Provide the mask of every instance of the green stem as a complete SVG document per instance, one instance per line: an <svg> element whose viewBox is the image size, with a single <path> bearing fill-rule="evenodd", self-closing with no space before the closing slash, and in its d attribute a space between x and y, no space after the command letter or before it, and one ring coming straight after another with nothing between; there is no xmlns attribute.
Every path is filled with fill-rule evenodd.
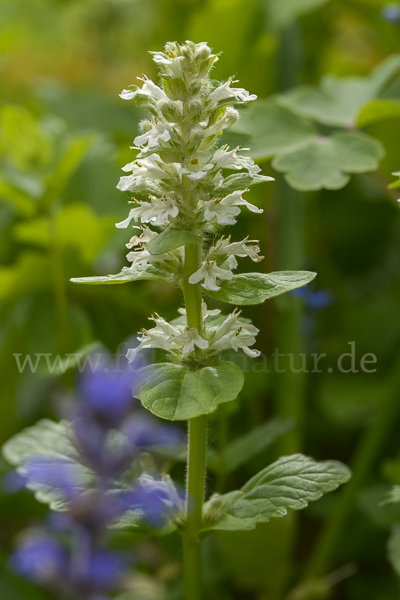
<svg viewBox="0 0 400 600"><path fill-rule="evenodd" d="M365 432L356 450L350 465L352 477L340 493L323 530L314 548L306 570L305 579L309 579L323 576L330 568L338 546L343 542L343 536L352 513L355 509L357 494L364 484L368 476L376 463L385 441L390 437L391 430L396 424L400 410L400 406L398 400L399 384L396 378L394 386L382 405L380 413ZM395 371L395 378L398 371L398 362Z"/></svg>
<svg viewBox="0 0 400 600"><path fill-rule="evenodd" d="M186 526L183 541L183 573L184 595L185 600L202 600L202 590L201 541L198 534L202 527L202 513L204 496L206 465L207 419L205 415L189 420L188 437L187 500ZM186 245L185 250L185 271L182 286L185 300L187 324L188 327L195 327L200 333L202 330L201 295L200 285L191 285L188 280L191 274L199 268L199 248L195 245Z"/></svg>
<svg viewBox="0 0 400 600"><path fill-rule="evenodd" d="M55 206L51 206L49 211L48 218L48 227L50 238L49 248L51 265L52 265L53 285L59 327L60 347L62 353L66 354L69 350L68 306L65 281L66 281L63 262L62 251L59 243L55 210Z"/></svg>

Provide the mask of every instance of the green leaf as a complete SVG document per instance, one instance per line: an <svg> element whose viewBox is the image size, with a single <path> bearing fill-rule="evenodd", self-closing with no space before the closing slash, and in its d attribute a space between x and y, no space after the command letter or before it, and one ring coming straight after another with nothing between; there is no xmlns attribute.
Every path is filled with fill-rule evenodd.
<svg viewBox="0 0 400 600"><path fill-rule="evenodd" d="M223 469L226 474L234 471L248 462L272 444L278 438L292 429L294 425L294 421L290 419L275 418L253 429L244 435L237 438L226 446L223 452L213 459L208 461L208 466L213 470Z"/></svg>
<svg viewBox="0 0 400 600"><path fill-rule="evenodd" d="M59 199L72 175L85 156L92 142L92 136L86 136L84 137L77 137L70 140L63 152L58 164L52 172L46 183L46 191L41 203L47 208L51 206L55 201Z"/></svg>
<svg viewBox="0 0 400 600"><path fill-rule="evenodd" d="M221 289L218 291L207 291L208 294L217 300L236 305L251 305L261 303L268 299L303 286L315 279L316 273L305 271L282 271L267 274L259 273L252 273L235 275L231 280L221 282Z"/></svg>
<svg viewBox="0 0 400 600"><path fill-rule="evenodd" d="M289 510L299 510L305 508L309 502L318 500L324 493L331 492L350 478L350 470L340 462L334 461L317 462L310 458L299 454L290 456L281 458L271 465L261 471L247 482L241 489L222 496L222 504L214 523L210 525L205 529L228 530L245 530L254 529L257 523L266 523L273 518L285 516ZM209 508L209 504L205 504L205 516Z"/></svg>
<svg viewBox="0 0 400 600"><path fill-rule="evenodd" d="M391 535L388 542L388 557L390 562L396 573L400 576L400 525L396 525L392 530Z"/></svg>
<svg viewBox="0 0 400 600"><path fill-rule="evenodd" d="M260 175L256 175L252 177L248 174L241 173L229 176L224 179L222 183L215 191L216 195L223 194L234 191L238 190L242 190L253 185L273 180L273 178L266 176Z"/></svg>
<svg viewBox="0 0 400 600"><path fill-rule="evenodd" d="M317 133L313 125L286 108L270 100L259 100L241 112L241 119L230 129L233 133L246 135L247 139L243 140L243 145L251 146L251 156L255 159L264 159L273 157L276 153L295 149L313 138Z"/></svg>
<svg viewBox="0 0 400 600"><path fill-rule="evenodd" d="M144 271L133 272L126 270L114 275L100 276L94 276L69 279L73 283L94 285L103 284L110 285L127 283L142 280L150 280L165 283L161 272L155 270L153 271L148 268L148 270Z"/></svg>
<svg viewBox="0 0 400 600"><path fill-rule="evenodd" d="M221 361L214 366L205 367L195 371L189 371L181 365L166 363L162 363L146 366L140 371L144 383L135 394L146 408L159 417L170 420L187 420L202 415L214 412L220 404L234 400L242 389L244 378L241 370L232 363L225 361Z"/></svg>
<svg viewBox="0 0 400 600"><path fill-rule="evenodd" d="M398 177L398 178L395 182L391 183L388 187L391 189L395 189L400 187L400 171L396 172L393 172L392 175Z"/></svg>
<svg viewBox="0 0 400 600"><path fill-rule="evenodd" d="M364 127L378 121L399 117L400 117L400 103L392 100L377 99L370 102L363 107L359 113L357 119L357 127L360 128Z"/></svg>
<svg viewBox="0 0 400 600"><path fill-rule="evenodd" d="M70 436L68 422L64 421L57 423L47 419L42 419L33 426L26 429L16 435L4 444L2 451L4 456L8 462L17 467L20 474L24 475L26 463L32 458L40 456L57 461L61 460L69 462L74 471L74 480L76 477L76 487L80 493L92 485L93 479L93 472L83 464L81 457ZM60 510L65 501L58 491L43 483L38 483L27 487L33 491L38 501L48 503L52 510Z"/></svg>
<svg viewBox="0 0 400 600"><path fill-rule="evenodd" d="M166 229L156 237L151 240L147 245L147 249L151 254L156 255L165 253L185 245L188 244L202 244L202 238L185 230L170 230Z"/></svg>
<svg viewBox="0 0 400 600"><path fill-rule="evenodd" d="M362 107L376 97L398 71L400 67L400 55L394 55L388 57L373 70L371 74L365 77L340 77L330 74L324 76L321 80L319 87L308 85L298 87L282 95L278 99L279 103L293 111L300 116L311 119L326 125L344 127L354 127L357 121L357 116Z"/></svg>
<svg viewBox="0 0 400 600"><path fill-rule="evenodd" d="M304 13L307 13L313 11L328 2L328 0L270 0L264 3L263 4L266 14L266 24L269 29L281 31L284 30L300 16Z"/></svg>
<svg viewBox="0 0 400 600"><path fill-rule="evenodd" d="M338 132L329 137L316 137L295 152L278 155L272 162L273 168L286 174L286 179L290 186L297 190L306 191L318 190L323 188L332 189L339 189L345 186L350 179L349 173L360 173L376 170L385 153L383 146L380 142L361 132Z"/></svg>

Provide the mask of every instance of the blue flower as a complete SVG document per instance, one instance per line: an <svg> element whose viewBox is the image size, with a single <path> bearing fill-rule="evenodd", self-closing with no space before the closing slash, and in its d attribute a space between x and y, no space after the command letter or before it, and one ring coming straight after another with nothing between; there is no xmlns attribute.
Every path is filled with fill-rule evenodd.
<svg viewBox="0 0 400 600"><path fill-rule="evenodd" d="M292 296L298 297L302 299L307 308L313 311L317 310L321 310L332 304L334 300L334 296L330 290L315 290L308 286L303 286L305 287L298 288L289 292Z"/></svg>
<svg viewBox="0 0 400 600"><path fill-rule="evenodd" d="M68 563L68 557L65 551L56 539L43 532L30 532L26 537L11 558L11 568L20 575L38 583L49 583L63 578L66 574Z"/></svg>
<svg viewBox="0 0 400 600"><path fill-rule="evenodd" d="M133 393L139 382L138 371L132 365L126 364L123 369L118 369L116 365L109 362L103 364L95 370L86 369L81 376L79 383L79 391L81 399L81 410L85 413L91 413L92 417L96 419L101 423L105 422L107 426L111 425L115 427L121 423L130 411L134 402L133 397Z"/></svg>
<svg viewBox="0 0 400 600"><path fill-rule="evenodd" d="M390 23L396 24L396 25L400 24L400 3L389 3L382 8L381 13L382 19Z"/></svg>

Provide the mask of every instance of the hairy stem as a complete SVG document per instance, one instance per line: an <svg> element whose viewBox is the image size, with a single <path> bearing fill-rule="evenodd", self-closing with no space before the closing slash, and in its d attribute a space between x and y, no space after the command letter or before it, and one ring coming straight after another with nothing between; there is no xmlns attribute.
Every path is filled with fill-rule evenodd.
<svg viewBox="0 0 400 600"><path fill-rule="evenodd" d="M186 528L183 540L183 573L184 595L185 600L200 600L202 596L201 542L198 534L202 525L202 511L204 495L206 464L206 452L207 418L203 415L189 421L188 434L188 454L186 508ZM202 331L201 290L200 285L191 285L188 280L191 274L199 268L199 248L195 245L186 245L185 250L185 273L182 285L185 301L186 309L187 327L195 327L200 332Z"/></svg>

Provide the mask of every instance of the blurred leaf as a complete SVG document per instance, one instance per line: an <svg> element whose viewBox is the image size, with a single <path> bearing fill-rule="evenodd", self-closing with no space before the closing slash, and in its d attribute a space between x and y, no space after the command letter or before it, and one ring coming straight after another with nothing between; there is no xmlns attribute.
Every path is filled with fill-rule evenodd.
<svg viewBox="0 0 400 600"><path fill-rule="evenodd" d="M53 142L50 136L44 132L39 120L26 108L22 106L12 105L6 105L0 108L0 153L2 154L17 167L23 171L28 171L46 168L51 161L53 150Z"/></svg>
<svg viewBox="0 0 400 600"><path fill-rule="evenodd" d="M273 101L261 99L242 111L240 120L229 130L236 134L242 134L246 137L239 141L243 146L250 146L252 159L264 159L269 158L280 152L294 150L314 138L317 133L312 124L298 116L291 111Z"/></svg>
<svg viewBox="0 0 400 600"><path fill-rule="evenodd" d="M359 113L357 119L357 127L361 128L377 121L393 118L400 117L400 103L394 101L379 99L370 102L363 107Z"/></svg>
<svg viewBox="0 0 400 600"><path fill-rule="evenodd" d="M263 0L266 14L266 23L268 28L280 30L284 30L297 19L301 15L312 11L327 3L330 0Z"/></svg>
<svg viewBox="0 0 400 600"><path fill-rule="evenodd" d="M92 141L91 137L87 136L85 137L79 137L69 140L64 149L57 165L52 171L51 175L47 178L46 185L46 191L44 196L41 200L41 204L48 209L55 201L59 199L69 179L84 157L89 148Z"/></svg>
<svg viewBox="0 0 400 600"><path fill-rule="evenodd" d="M249 480L241 489L222 496L222 505L214 523L206 528L217 530L243 530L254 529L257 523L266 523L273 518L285 516L289 510L299 510L305 508L309 502L318 500L324 494L334 490L350 478L350 470L340 462L334 461L316 462L312 459L300 454L281 458ZM208 502L204 508L207 516Z"/></svg>
<svg viewBox="0 0 400 600"><path fill-rule="evenodd" d="M72 467L74 475L74 484L79 494L92 486L93 472L84 465L80 455L71 439L69 431L70 424L65 421L57 423L44 418L33 426L26 429L16 435L4 444L2 451L4 456L9 463L17 467L17 471L24 476L27 463L31 458L40 457L56 460L56 464L61 460ZM64 498L60 491L44 483L36 483L26 486L33 491L37 500L48 504L52 510L59 510L64 503Z"/></svg>
<svg viewBox="0 0 400 600"><path fill-rule="evenodd" d="M237 305L251 305L261 303L268 299L303 286L307 284L315 278L316 273L305 271L283 271L266 274L260 273L252 273L235 275L231 280L220 282L221 289L215 292L207 290L207 294L218 300Z"/></svg>
<svg viewBox="0 0 400 600"><path fill-rule="evenodd" d="M56 217L56 223L57 243L63 246L76 248L85 263L90 264L94 257L104 246L108 239L114 231L114 219L109 217L99 217L86 205L77 203L66 206ZM19 223L15 227L13 231L15 239L21 243L30 244L47 248L51 243L49 224L46 218L42 217Z"/></svg>
<svg viewBox="0 0 400 600"><path fill-rule="evenodd" d="M393 488L392 488L387 496L386 503L400 503L400 486L393 486Z"/></svg>
<svg viewBox="0 0 400 600"><path fill-rule="evenodd" d="M229 473L235 470L248 462L272 444L277 438L291 430L294 426L294 420L288 419L274 418L248 432L229 443L222 452L215 456L213 460L208 460L209 467L213 470L218 470L223 468L224 472Z"/></svg>
<svg viewBox="0 0 400 600"><path fill-rule="evenodd" d="M391 189L395 189L400 187L400 171L396 171L398 172L393 172L392 175L398 177L398 180L392 183L388 186Z"/></svg>
<svg viewBox="0 0 400 600"><path fill-rule="evenodd" d="M11 185L7 181L0 179L0 200L6 203L12 207L22 216L29 217L33 215L36 209L35 205L30 197L26 193Z"/></svg>
<svg viewBox="0 0 400 600"><path fill-rule="evenodd" d="M166 229L147 244L147 250L154 255L162 254L187 244L202 244L202 238L185 230L174 230Z"/></svg>
<svg viewBox="0 0 400 600"><path fill-rule="evenodd" d="M17 262L11 266L0 267L0 303L11 300L16 301L16 299L25 295L33 293L40 290L50 288L51 284L51 270L48 258L39 252L35 252L27 251L21 255Z"/></svg>
<svg viewBox="0 0 400 600"><path fill-rule="evenodd" d="M364 513L370 520L373 523L379 527L384 528L389 528L396 523L400 523L400 505L394 503L390 504L387 500L388 496L388 486L376 484L361 491L358 496L358 503Z"/></svg>
<svg viewBox="0 0 400 600"><path fill-rule="evenodd" d="M287 181L294 189L305 191L317 190L322 188L337 189L344 187L350 179L350 173L361 173L376 170L385 153L383 146L380 142L361 132L338 132L329 137L320 136L313 139L294 152L281 154L275 157L272 163L273 168L284 173Z"/></svg>
<svg viewBox="0 0 400 600"><path fill-rule="evenodd" d="M144 382L135 394L146 408L159 417L171 420L185 420L214 412L220 404L234 400L242 389L244 378L240 369L230 362L221 361L212 367L205 367L197 370L188 372L186 368L180 365L167 363L161 363L147 366L139 371Z"/></svg>
<svg viewBox="0 0 400 600"><path fill-rule="evenodd" d="M390 563L396 572L400 577L400 524L392 529L391 535L388 542L388 556Z"/></svg>
<svg viewBox="0 0 400 600"><path fill-rule="evenodd" d="M384 59L367 77L340 77L330 74L324 76L321 80L319 87L307 85L298 87L280 96L278 102L303 117L311 119L326 125L342 127L354 127L357 121L357 116L362 107L381 93L384 88L400 69L400 55L393 55Z"/></svg>

